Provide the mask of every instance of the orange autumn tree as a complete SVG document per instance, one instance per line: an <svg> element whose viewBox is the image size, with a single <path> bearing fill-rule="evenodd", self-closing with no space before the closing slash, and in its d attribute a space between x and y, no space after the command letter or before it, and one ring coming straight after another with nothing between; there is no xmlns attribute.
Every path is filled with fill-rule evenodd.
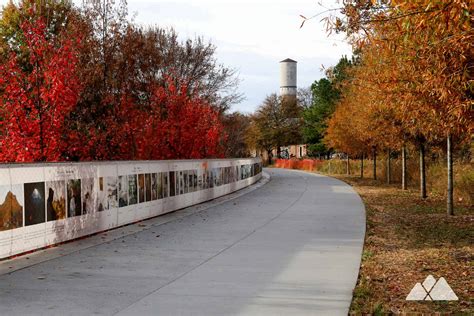
<svg viewBox="0 0 474 316"><path fill-rule="evenodd" d="M337 105L335 112L328 121L328 128L324 140L327 146L346 153L349 157L358 157L361 161L361 172L360 176L363 177L364 169L364 158L370 150L371 146L371 139L367 132L370 127L368 122L365 120L366 116L366 107L364 107L363 102L353 102L353 98L358 98L358 91L352 87L346 87L346 91L344 96Z"/></svg>
<svg viewBox="0 0 474 316"><path fill-rule="evenodd" d="M399 2L398 6L402 12L410 12L424 8L426 13L403 18L399 23L406 30L397 39L402 43L400 56L408 56L407 69L420 77L418 84L417 91L426 101L421 112L416 107L415 102L401 103L403 119L409 120L412 113L418 110L418 118L425 134L436 134L442 136L446 139L446 147L448 167L447 204L447 213L453 216L453 140L460 142L467 140L466 136L472 133L473 123L472 98L473 87L472 83L473 65L472 44L474 40L470 13L474 7L472 1L434 1L420 0Z"/></svg>
<svg viewBox="0 0 474 316"><path fill-rule="evenodd" d="M366 131L376 143L387 143L393 146L393 139L402 138L402 145L407 141L417 143L420 150L422 175L424 171L424 147L426 142L436 143L443 137L446 142L448 168L447 213L453 215L452 146L453 138L458 143L468 139L473 127L472 96L472 76L473 70L471 13L474 5L469 1L463 0L446 2L430 0L380 1L357 0L345 2L342 12L346 19L335 18L330 21L333 30L346 32L350 37L355 48L361 51L362 62L355 80L351 84L358 97L349 99L368 109L362 113L373 112L368 117L377 118L376 128ZM382 133L388 126L392 128L391 133ZM336 111L348 111L341 106ZM392 133L400 134L394 138ZM426 195L422 188L422 197ZM357 121L354 116L351 121ZM352 115L357 116L359 111Z"/></svg>
<svg viewBox="0 0 474 316"><path fill-rule="evenodd" d="M417 80L406 66L405 62L397 60L396 48L389 42L385 40L392 30L386 27L391 25L381 25L377 30L373 30L372 36L359 41L357 46L363 48L360 56L361 61L353 70L353 80L348 83L353 95L352 100L365 109L366 116L363 120L366 126L371 127L359 130L360 133L371 139L373 155L379 150L387 151L387 182L390 182L390 153L392 149L401 149L403 159L405 156L407 143L414 143L419 149L424 162L424 146L429 138L435 139L434 133L423 135L423 127L429 120L430 114L423 105L424 100L422 95L414 89L417 85ZM399 105L404 103L408 104L413 102L417 104L416 108L422 121L402 117ZM402 160L402 187L406 189L406 158ZM422 197L426 198L426 193L424 177L422 177L421 186ZM374 158L374 179L376 174L376 162ZM424 171L424 163L419 164Z"/></svg>

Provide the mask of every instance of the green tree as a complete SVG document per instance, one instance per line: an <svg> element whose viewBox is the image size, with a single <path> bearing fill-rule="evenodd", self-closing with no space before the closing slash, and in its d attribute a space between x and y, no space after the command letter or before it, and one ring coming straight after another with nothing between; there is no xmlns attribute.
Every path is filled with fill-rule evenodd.
<svg viewBox="0 0 474 316"><path fill-rule="evenodd" d="M339 92L328 79L324 78L316 81L312 84L311 88L313 95L313 105L304 111L303 115L304 121L303 134L305 142L309 144L309 150L312 155L320 154L326 154L328 150L322 141L327 127L327 118L333 113L335 104L339 97Z"/></svg>
<svg viewBox="0 0 474 316"><path fill-rule="evenodd" d="M324 144L323 139L327 129L327 122L329 118L334 112L336 103L339 101L341 95L340 88L341 83L348 78L347 69L354 63L354 59L350 60L344 56L339 61L337 65L326 70L326 77L316 81L311 85L312 99L312 105L303 111L304 124L302 133L305 141L309 146L310 155L330 155L331 149Z"/></svg>

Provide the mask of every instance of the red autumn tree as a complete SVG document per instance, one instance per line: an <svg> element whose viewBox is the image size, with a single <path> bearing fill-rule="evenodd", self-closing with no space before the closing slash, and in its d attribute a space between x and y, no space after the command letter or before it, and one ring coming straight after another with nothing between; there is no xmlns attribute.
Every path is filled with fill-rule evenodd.
<svg viewBox="0 0 474 316"><path fill-rule="evenodd" d="M22 45L22 50L27 52L27 60L20 62L15 53L10 53L8 61L0 66L0 115L2 119L0 127L0 162L58 161L61 157L62 152L68 145L63 141L63 137L66 132L65 119L76 105L80 92L81 85L75 74L77 61L75 46L79 42L68 39L64 36L48 37L47 26L41 18L33 18L22 23L21 28L25 41Z"/></svg>
<svg viewBox="0 0 474 316"><path fill-rule="evenodd" d="M151 103L151 110L134 116L135 122L127 125L129 140L136 138L136 154L138 159L192 159L210 157L223 157L222 140L225 136L218 112L214 109L203 99L194 94L190 94L186 84L181 84L178 89L173 80L167 80L167 84L163 87L158 88ZM139 127L139 130L135 129L130 132L130 126Z"/></svg>

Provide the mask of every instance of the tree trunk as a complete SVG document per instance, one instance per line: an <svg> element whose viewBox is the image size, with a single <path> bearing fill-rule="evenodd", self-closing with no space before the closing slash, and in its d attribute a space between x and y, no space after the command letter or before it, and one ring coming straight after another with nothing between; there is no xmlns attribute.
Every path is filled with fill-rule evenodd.
<svg viewBox="0 0 474 316"><path fill-rule="evenodd" d="M454 187L453 178L453 163L452 142L452 137L449 133L447 139L447 171L448 181L447 186L448 184L447 191L447 214L450 215L454 215L453 194L453 185Z"/></svg>
<svg viewBox="0 0 474 316"><path fill-rule="evenodd" d="M420 152L420 196L423 200L427 197L426 190L426 183L425 164L425 149L424 144L420 144L419 150Z"/></svg>
<svg viewBox="0 0 474 316"><path fill-rule="evenodd" d="M390 184L391 182L391 152L389 148L387 151L387 164L386 168L387 184Z"/></svg>
<svg viewBox="0 0 474 316"><path fill-rule="evenodd" d="M361 168L360 178L362 179L364 176L364 154L362 154L361 159L361 166L360 170Z"/></svg>
<svg viewBox="0 0 474 316"><path fill-rule="evenodd" d="M268 161L268 165L270 166L272 163L272 150L267 150L267 154L268 158L267 157Z"/></svg>
<svg viewBox="0 0 474 316"><path fill-rule="evenodd" d="M373 149L373 179L376 180L377 180L377 152L375 146Z"/></svg>
<svg viewBox="0 0 474 316"><path fill-rule="evenodd" d="M347 153L346 162L346 171L347 175L350 175L350 163L349 156Z"/></svg>
<svg viewBox="0 0 474 316"><path fill-rule="evenodd" d="M407 190L407 174L406 155L406 145L404 144L402 148L402 190Z"/></svg>

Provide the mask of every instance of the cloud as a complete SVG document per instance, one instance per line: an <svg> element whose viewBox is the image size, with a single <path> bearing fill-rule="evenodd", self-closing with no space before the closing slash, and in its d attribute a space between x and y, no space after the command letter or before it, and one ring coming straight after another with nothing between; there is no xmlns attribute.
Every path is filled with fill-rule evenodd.
<svg viewBox="0 0 474 316"><path fill-rule="evenodd" d="M213 42L217 47L217 55L219 62L238 70L242 81L239 89L247 99L240 104L234 106L233 110L251 112L262 102L266 95L279 91L279 61L288 57L298 61L298 86L305 87L323 76L320 69L322 64L327 67L336 64L341 56L351 54L350 46L344 42L342 36L327 36L324 25L317 19L311 20L301 29L299 28L301 21L299 14L312 15L325 9L316 5L313 0L296 0L292 1L270 0L244 0L234 1L200 0L199 2L188 0L164 1L152 0L129 1L130 10L138 12L137 21L144 24L157 24L163 27L173 26L179 33L181 38L201 36Z"/></svg>

